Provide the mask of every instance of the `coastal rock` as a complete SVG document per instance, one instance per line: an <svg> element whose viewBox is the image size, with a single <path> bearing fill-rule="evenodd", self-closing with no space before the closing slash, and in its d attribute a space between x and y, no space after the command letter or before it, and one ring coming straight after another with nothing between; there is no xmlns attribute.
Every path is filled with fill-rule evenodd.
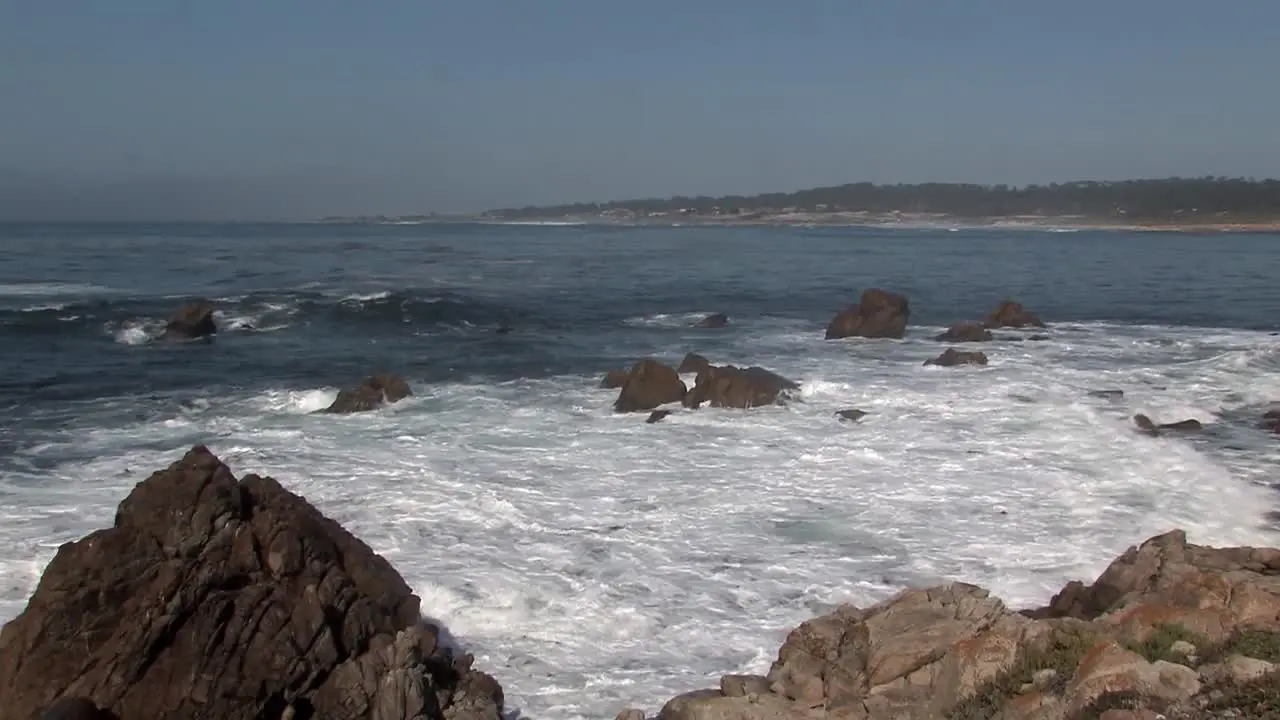
<svg viewBox="0 0 1280 720"><path fill-rule="evenodd" d="M949 348L937 357L925 362L925 366L938 366L949 367L968 364L983 366L988 365L988 359L985 353L978 351L960 351L953 348Z"/></svg>
<svg viewBox="0 0 1280 720"><path fill-rule="evenodd" d="M846 605L800 625L787 636L764 683L749 676L724 676L718 688L686 693L667 703L659 717L686 720L774 719L935 720L944 717L1061 720L1089 717L1151 717L1150 711L1202 707L1211 683L1223 678L1246 683L1272 670L1272 664L1235 655L1199 671L1159 657L1144 657L1134 650L1170 624L1217 644L1246 631L1280 641L1280 550L1260 548L1212 548L1189 545L1180 530L1153 537L1122 555L1091 585L1070 582L1046 608L1014 612L980 588L962 583L906 591L867 609Z"/></svg>
<svg viewBox="0 0 1280 720"><path fill-rule="evenodd" d="M688 389L675 370L651 358L647 358L638 362L631 368L614 405L616 412L628 412L652 410L664 404L682 401Z"/></svg>
<svg viewBox="0 0 1280 720"><path fill-rule="evenodd" d="M384 558L271 478L249 474L239 479L205 447L197 446L172 465L140 482L118 507L113 526L59 547L23 612L0 631L0 720L29 720L64 698L83 698L116 717L132 720L218 718L324 718L501 720L503 693L494 679L471 668L470 655L457 656L440 642L441 629L422 620L417 597Z"/></svg>
<svg viewBox="0 0 1280 720"><path fill-rule="evenodd" d="M847 409L838 411L834 414L842 421L853 422L857 422L863 417L867 415L867 412L859 409Z"/></svg>
<svg viewBox="0 0 1280 720"><path fill-rule="evenodd" d="M952 326L934 339L945 342L985 342L993 340L993 336L989 329L981 323L973 322L962 322Z"/></svg>
<svg viewBox="0 0 1280 720"><path fill-rule="evenodd" d="M695 387L684 397L684 405L695 409L708 402L713 407L744 409L782 403L789 392L799 389L799 385L775 373L756 366L741 369L731 365L721 366L708 366L698 373Z"/></svg>
<svg viewBox="0 0 1280 720"><path fill-rule="evenodd" d="M412 395L410 387L401 377L390 374L376 374L364 379L355 389L342 389L332 404L322 412L344 414L374 410L385 404L397 402Z"/></svg>
<svg viewBox="0 0 1280 720"><path fill-rule="evenodd" d="M904 336L910 312L907 298L903 295L875 288L863 291L859 303L848 306L834 317L828 325L825 335L825 339L840 339L850 337L881 338L900 338Z"/></svg>
<svg viewBox="0 0 1280 720"><path fill-rule="evenodd" d="M659 422L666 418L672 411L664 409L652 411L646 420L646 424L654 424Z"/></svg>
<svg viewBox="0 0 1280 720"><path fill-rule="evenodd" d="M1092 390L1087 393L1091 397L1113 400L1119 400L1124 398L1124 390L1118 390L1110 389L1108 390Z"/></svg>
<svg viewBox="0 0 1280 720"><path fill-rule="evenodd" d="M631 373L627 370L613 370L606 373L599 386L601 389L620 389L625 383Z"/></svg>
<svg viewBox="0 0 1280 720"><path fill-rule="evenodd" d="M715 313L704 318L695 324L693 327L705 329L718 329L727 327L729 323L729 319L727 315L723 313Z"/></svg>
<svg viewBox="0 0 1280 720"><path fill-rule="evenodd" d="M168 341L183 341L210 338L218 333L214 319L214 307L206 301L201 300L185 304L174 313L168 320L161 339Z"/></svg>
<svg viewBox="0 0 1280 720"><path fill-rule="evenodd" d="M1137 414L1132 417L1135 424L1142 432L1155 437L1165 430L1187 432L1193 432L1203 430L1203 425L1198 420L1189 419L1171 423L1157 424L1144 414Z"/></svg>
<svg viewBox="0 0 1280 720"><path fill-rule="evenodd" d="M678 374L693 373L700 373L711 365L708 359L696 353L688 353L683 359L677 369Z"/></svg>
<svg viewBox="0 0 1280 720"><path fill-rule="evenodd" d="M1261 424L1263 428L1272 432L1280 434L1280 408L1274 410L1270 410L1262 415Z"/></svg>
<svg viewBox="0 0 1280 720"><path fill-rule="evenodd" d="M989 316L986 322L987 328L1024 328L1028 327L1045 328L1045 323L1034 313L1027 310L1019 303L1012 301L1003 301Z"/></svg>

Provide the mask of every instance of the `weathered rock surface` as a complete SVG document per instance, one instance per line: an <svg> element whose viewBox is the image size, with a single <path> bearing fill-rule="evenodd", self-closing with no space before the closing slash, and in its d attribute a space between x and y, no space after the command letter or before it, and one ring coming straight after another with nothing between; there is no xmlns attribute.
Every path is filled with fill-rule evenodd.
<svg viewBox="0 0 1280 720"><path fill-rule="evenodd" d="M397 402L412 395L411 389L401 377L390 374L375 374L365 379L355 388L341 390L332 404L322 412L342 414L374 410L386 404Z"/></svg>
<svg viewBox="0 0 1280 720"><path fill-rule="evenodd" d="M988 359L985 353L978 351L960 351L953 348L948 348L936 358L928 360L923 364L927 366L938 366L949 367L963 365L975 365L984 366L988 364Z"/></svg>
<svg viewBox="0 0 1280 720"><path fill-rule="evenodd" d="M838 339L850 337L881 338L900 338L904 336L910 312L907 298L900 294L873 288L863 291L859 303L848 306L834 317L828 325L825 335L825 339Z"/></svg>
<svg viewBox="0 0 1280 720"><path fill-rule="evenodd" d="M209 338L217 334L217 330L214 318L214 307L206 301L200 300L183 305L169 319L161 339L172 341L182 341Z"/></svg>
<svg viewBox="0 0 1280 720"><path fill-rule="evenodd" d="M1205 702L1204 692L1218 678L1247 683L1275 670L1269 662L1234 655L1197 671L1182 654L1174 654L1179 660L1146 657L1133 650L1171 622L1215 644L1245 630L1273 632L1280 643L1280 550L1256 548L1211 548L1189 545L1180 530L1151 538L1120 556L1091 586L1073 581L1045 608L1014 613L981 588L961 583L908 591L867 609L846 606L802 624L788 635L766 677L725 675L718 689L697 690L671 699L658 717L668 720L837 720L940 720L945 717L1062 720L1090 717L1155 717L1152 713L1186 709L1189 714L1168 714L1170 718L1242 717L1191 713Z"/></svg>
<svg viewBox="0 0 1280 720"><path fill-rule="evenodd" d="M614 370L607 372L602 379L599 387L603 389L619 389L625 384L630 374L630 370Z"/></svg>
<svg viewBox="0 0 1280 720"><path fill-rule="evenodd" d="M986 342L993 340L993 335L984 324L976 322L963 322L952 326L934 339L945 342Z"/></svg>
<svg viewBox="0 0 1280 720"><path fill-rule="evenodd" d="M712 407L748 409L747 408L778 404L785 401L789 392L799 389L799 385L775 373L759 367L738 368L732 365L720 366L708 366L699 371L694 388L684 397L684 405L695 409L708 402Z"/></svg>
<svg viewBox="0 0 1280 720"><path fill-rule="evenodd" d="M647 358L638 362L631 368L614 405L616 412L629 412L653 410L661 405L683 400L687 391L686 386L675 370L651 358Z"/></svg>
<svg viewBox="0 0 1280 720"><path fill-rule="evenodd" d="M986 322L987 328L1024 328L1028 327L1045 328L1045 323L1034 313L1027 310L1019 303L1012 301L1004 301L991 313Z"/></svg>
<svg viewBox="0 0 1280 720"><path fill-rule="evenodd" d="M123 720L206 718L326 718L500 720L503 707L502 690L494 679L471 668L470 655L457 656L438 642L440 629L422 620L418 599L384 558L269 477L247 475L240 480L204 447L195 447L176 463L140 482L118 508L114 526L60 547L24 611L0 632L0 720L30 720L62 698L81 698ZM82 703L77 717L91 717Z"/></svg>
<svg viewBox="0 0 1280 720"><path fill-rule="evenodd" d="M729 319L726 313L715 313L704 318L695 324L693 327L705 329L720 329L728 326Z"/></svg>
<svg viewBox="0 0 1280 720"><path fill-rule="evenodd" d="M711 366L709 360L703 356L695 353L688 353L677 368L677 372L681 374L690 373L699 373Z"/></svg>

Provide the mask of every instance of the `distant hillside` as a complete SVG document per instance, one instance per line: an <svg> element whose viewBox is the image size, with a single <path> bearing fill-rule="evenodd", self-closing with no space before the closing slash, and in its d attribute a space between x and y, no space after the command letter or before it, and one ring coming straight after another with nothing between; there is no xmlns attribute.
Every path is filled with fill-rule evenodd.
<svg viewBox="0 0 1280 720"><path fill-rule="evenodd" d="M940 183L882 185L865 183L747 196L657 198L492 210L483 214L487 219L512 220L580 216L622 215L644 217L672 215L727 216L797 212L815 213L858 212L875 214L900 213L938 214L963 218L1022 216L1078 216L1098 219L1171 221L1228 217L1273 219L1280 216L1280 180L1262 180L1216 177L1190 179L1178 178L1117 181L1087 181L1023 186Z"/></svg>

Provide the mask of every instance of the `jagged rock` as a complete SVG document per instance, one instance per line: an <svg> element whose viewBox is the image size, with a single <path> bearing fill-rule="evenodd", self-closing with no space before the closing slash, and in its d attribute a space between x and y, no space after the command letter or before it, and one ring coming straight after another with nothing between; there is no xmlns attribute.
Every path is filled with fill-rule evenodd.
<svg viewBox="0 0 1280 720"><path fill-rule="evenodd" d="M1076 717L1102 696L1109 693L1127 693L1164 704L1170 705L1187 700L1199 692L1201 685L1196 671L1186 666L1161 660L1153 663L1114 642L1106 641L1090 649L1081 662L1065 691L1065 708L1068 717Z"/></svg>
<svg viewBox="0 0 1280 720"><path fill-rule="evenodd" d="M169 318L161 340L180 341L210 338L218 332L213 318L214 308L208 301L200 300L183 305Z"/></svg>
<svg viewBox="0 0 1280 720"><path fill-rule="evenodd" d="M376 374L365 379L355 389L342 389L332 404L321 412L342 414L374 410L385 404L394 403L412 395L411 389L405 381L398 376L390 374Z"/></svg>
<svg viewBox="0 0 1280 720"><path fill-rule="evenodd" d="M708 366L699 372L694 388L684 397L684 406L696 409L703 403L710 403L712 407L735 408L743 409L782 403L787 397L789 392L799 389L799 385L777 374L759 367L740 368L728 366Z"/></svg>
<svg viewBox="0 0 1280 720"><path fill-rule="evenodd" d="M993 336L989 329L981 323L975 322L963 322L952 326L934 339L945 342L984 342L993 340Z"/></svg>
<svg viewBox="0 0 1280 720"><path fill-rule="evenodd" d="M1027 310L1019 303L1012 301L1004 301L991 313L986 322L987 328L1023 328L1027 327L1046 328L1045 323L1034 313Z"/></svg>
<svg viewBox="0 0 1280 720"><path fill-rule="evenodd" d="M989 363L985 353L978 351L960 351L953 348L949 348L937 357L926 361L923 365L949 367L967 364L985 366Z"/></svg>
<svg viewBox="0 0 1280 720"><path fill-rule="evenodd" d="M1272 673L1276 671L1276 666L1271 662L1242 655L1234 654L1222 661L1205 666L1200 669L1200 675L1206 682L1233 682L1239 684L1249 683Z"/></svg>
<svg viewBox="0 0 1280 720"><path fill-rule="evenodd" d="M59 547L23 612L0 631L0 720L29 720L62 697L81 697L125 720L220 718L233 719L282 718L291 707L298 718L501 720L502 690L492 678L470 668L470 656L457 657L438 642L440 630L421 619L418 599L384 558L271 478L249 474L238 480L208 449L198 445L175 463L138 484L119 506L113 526Z"/></svg>
<svg viewBox="0 0 1280 720"><path fill-rule="evenodd" d="M718 329L726 327L729 323L729 319L727 315L723 313L715 313L704 318L695 324L693 327L705 329Z"/></svg>
<svg viewBox="0 0 1280 720"><path fill-rule="evenodd" d="M614 405L616 412L630 412L652 410L664 404L682 401L688 389L675 370L655 360L649 358L637 362L631 369Z"/></svg>
<svg viewBox="0 0 1280 720"><path fill-rule="evenodd" d="M711 366L709 360L703 356L695 353L689 353L684 357L677 370L678 374L693 373L700 373L705 369Z"/></svg>
<svg viewBox="0 0 1280 720"><path fill-rule="evenodd" d="M859 303L848 306L834 317L828 326L825 335L825 339L838 339L850 337L881 338L903 338L910 313L907 298L903 295L879 289L873 288L863 291Z"/></svg>

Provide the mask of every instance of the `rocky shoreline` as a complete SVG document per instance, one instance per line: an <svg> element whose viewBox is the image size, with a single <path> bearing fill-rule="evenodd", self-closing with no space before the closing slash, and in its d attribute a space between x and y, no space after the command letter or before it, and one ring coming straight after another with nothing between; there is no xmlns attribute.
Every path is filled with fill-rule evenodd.
<svg viewBox="0 0 1280 720"><path fill-rule="evenodd" d="M240 478L203 446L138 484L120 504L112 526L60 547L23 612L0 632L0 720L95 718L339 718L497 720L508 715L501 686L450 640L396 570L364 543L271 478L250 474ZM1127 550L1093 583L1070 582L1046 607L1014 611L979 587L962 583L905 591L870 608L845 607L802 624L789 634L767 676L724 676L718 688L696 689L667 701L656 714L664 720L726 720L992 718L1280 718L1280 549L1199 547L1175 529ZM623 720L642 720L644 711L620 708Z"/></svg>

